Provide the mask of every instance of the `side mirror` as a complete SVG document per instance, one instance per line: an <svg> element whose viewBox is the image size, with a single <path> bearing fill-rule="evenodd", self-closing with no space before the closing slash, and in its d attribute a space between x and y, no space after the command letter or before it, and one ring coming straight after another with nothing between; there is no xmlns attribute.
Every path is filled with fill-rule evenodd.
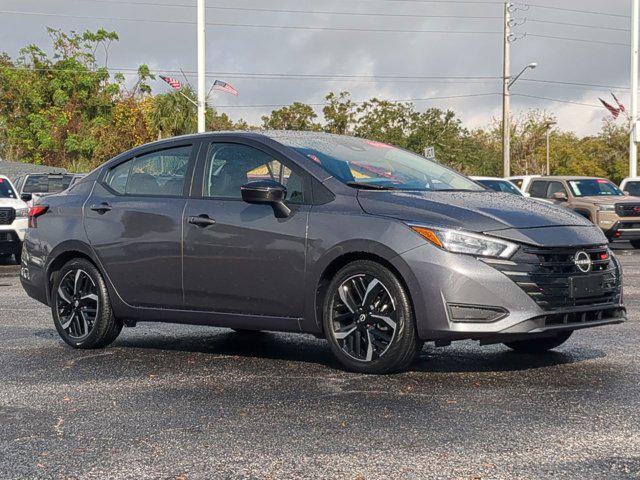
<svg viewBox="0 0 640 480"><path fill-rule="evenodd" d="M626 190L623 191L624 195L629 196L632 194L628 191Z"/></svg>
<svg viewBox="0 0 640 480"><path fill-rule="evenodd" d="M557 192L552 195L552 199L557 201L561 201L563 202L568 200L566 193L562 192Z"/></svg>
<svg viewBox="0 0 640 480"><path fill-rule="evenodd" d="M269 180L259 181L250 182L241 187L241 193L243 201L252 204L268 204L272 206L274 213L277 218L285 218L289 216L291 211L284 203L287 191L283 185L277 182Z"/></svg>
<svg viewBox="0 0 640 480"><path fill-rule="evenodd" d="M32 194L28 193L24 193L19 197L25 202L30 202L33 198Z"/></svg>

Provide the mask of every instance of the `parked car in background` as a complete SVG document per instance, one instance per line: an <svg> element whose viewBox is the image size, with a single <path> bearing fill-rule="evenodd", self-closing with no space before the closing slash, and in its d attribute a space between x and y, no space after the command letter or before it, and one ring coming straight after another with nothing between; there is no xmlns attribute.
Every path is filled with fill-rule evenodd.
<svg viewBox="0 0 640 480"><path fill-rule="evenodd" d="M626 194L638 197L640 197L640 177L636 177L630 178L628 177L623 180L620 185L620 189Z"/></svg>
<svg viewBox="0 0 640 480"><path fill-rule="evenodd" d="M33 205L39 198L61 192L69 187L74 179L75 174L41 173L30 173L19 177L16 181L16 188L20 197L27 202L29 206Z"/></svg>
<svg viewBox="0 0 640 480"><path fill-rule="evenodd" d="M543 198L573 210L591 221L602 229L609 241L628 240L634 248L640 248L640 197L628 196L612 182L607 179L592 177L550 176L533 179L529 185L529 193L532 198Z"/></svg>
<svg viewBox="0 0 640 480"><path fill-rule="evenodd" d="M589 221L566 209L508 194L494 192L433 161L381 142L323 133L290 131L214 133L178 137L135 148L107 162L69 190L41 199L31 212L21 271L21 283L29 295L51 307L54 323L62 339L75 348L104 348L118 336L124 324L131 326L142 320L229 327L238 330L276 330L310 334L326 338L334 355L347 369L365 373L385 373L408 369L427 340L443 346L455 340L474 339L486 344L502 343L519 352L540 353L564 344L574 330L623 322L627 314L622 302L621 269L602 232Z"/></svg>
<svg viewBox="0 0 640 480"><path fill-rule="evenodd" d="M469 178L492 190L497 192L508 193L519 196L525 196L523 192L514 184L510 181L502 178L492 177L481 177L473 176Z"/></svg>
<svg viewBox="0 0 640 480"><path fill-rule="evenodd" d="M515 185L526 195L528 191L528 187L531 181L536 178L541 178L543 175L526 175L522 176L511 176L506 179L510 181Z"/></svg>
<svg viewBox="0 0 640 480"><path fill-rule="evenodd" d="M22 248L22 244L27 227L28 221L28 208L26 203L19 198L15 188L9 179L5 176L0 175L0 256L14 256L16 263L20 262Z"/></svg>

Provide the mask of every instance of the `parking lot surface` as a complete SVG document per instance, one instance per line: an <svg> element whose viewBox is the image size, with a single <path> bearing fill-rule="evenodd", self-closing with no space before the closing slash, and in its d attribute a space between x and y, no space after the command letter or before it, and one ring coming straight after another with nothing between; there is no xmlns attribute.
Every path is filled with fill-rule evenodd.
<svg viewBox="0 0 640 480"><path fill-rule="evenodd" d="M0 266L0 478L154 478L173 479L220 478L338 478L355 479L420 478L497 479L640 479L640 253L617 249L625 270L625 300L631 316L626 324L576 332L571 340L554 352L540 356L516 354L501 346L480 347L475 342L461 342L445 348L426 347L410 373L388 376L365 376L340 371L324 341L305 336L269 333L242 335L223 329L151 324L125 330L111 348L95 351L73 351L58 338L48 308L28 298L20 288L16 266Z"/></svg>

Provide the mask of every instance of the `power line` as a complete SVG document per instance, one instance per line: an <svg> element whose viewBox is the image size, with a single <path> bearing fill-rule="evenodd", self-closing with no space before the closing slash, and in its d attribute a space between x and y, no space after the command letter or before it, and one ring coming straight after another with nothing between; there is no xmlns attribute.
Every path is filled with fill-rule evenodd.
<svg viewBox="0 0 640 480"><path fill-rule="evenodd" d="M317 10L282 9L249 7L234 7L214 5L212 6L206 6L207 10L237 11L244 12L278 13L299 14L330 15L343 16L387 17L406 18L428 18L475 19L500 19L503 17L497 16L457 15L422 14L408 13L384 13L362 12L349 12L339 11ZM169 4L150 2L130 2L123 0L74 0L77 1L111 4L121 4L129 6L144 6L186 8L194 8L194 5L188 4Z"/></svg>
<svg viewBox="0 0 640 480"><path fill-rule="evenodd" d="M390 99L377 99L382 101L398 103L407 102L430 101L437 100L445 100L467 98L482 97L500 95L500 93L492 92L486 93L471 94L461 95L441 96L422 98ZM292 103L276 104L246 105L216 105L216 108L260 108L283 107L291 105ZM306 105L313 106L324 106L331 104L328 102L322 102L310 103L302 102ZM353 101L352 103L356 105L361 105L369 102L373 99L362 101Z"/></svg>
<svg viewBox="0 0 640 480"><path fill-rule="evenodd" d="M533 18L525 18L525 23L539 23L566 26L586 28L599 29L614 31L626 32L630 32L631 30L627 28L621 28L595 25L575 23L565 22Z"/></svg>
<svg viewBox="0 0 640 480"><path fill-rule="evenodd" d="M629 87L624 87L620 86L597 84L587 83L573 82L553 80L527 79L521 79L520 82L526 82L539 83L560 85L569 86L576 86L587 87L602 88L616 90L629 90Z"/></svg>
<svg viewBox="0 0 640 480"><path fill-rule="evenodd" d="M523 33L523 37L530 37L550 39L558 40L571 41L585 43L598 44L612 46L617 46L630 47L627 43L596 40L580 38L549 35L542 34L538 34L526 32L527 33Z"/></svg>
<svg viewBox="0 0 640 480"><path fill-rule="evenodd" d="M538 99L556 102L576 105L589 107L596 108L602 108L600 105L584 103L582 102L572 101L553 98L549 97L532 95L519 93L517 94L510 94L513 96L525 97L534 99Z"/></svg>
<svg viewBox="0 0 640 480"><path fill-rule="evenodd" d="M315 31L329 31L385 33L426 33L449 34L499 34L502 32L496 31L476 31L454 30L440 30L430 29L426 30L414 29L385 29L363 28L331 27L302 26L282 25L248 24L229 23L219 22L207 22L206 26L227 27L262 28ZM122 17L102 17L39 12L4 11L0 11L3 14L35 16L47 16L65 18L87 19L94 20L119 21L128 21L153 23L172 24L195 25L195 21L145 19Z"/></svg>
<svg viewBox="0 0 640 480"><path fill-rule="evenodd" d="M528 3L524 3L523 6L528 7L532 7L542 9L546 9L551 10L568 12L573 13L579 13L597 15L608 16L622 18L629 18L629 15L619 14L609 12L597 11L574 9L534 4Z"/></svg>

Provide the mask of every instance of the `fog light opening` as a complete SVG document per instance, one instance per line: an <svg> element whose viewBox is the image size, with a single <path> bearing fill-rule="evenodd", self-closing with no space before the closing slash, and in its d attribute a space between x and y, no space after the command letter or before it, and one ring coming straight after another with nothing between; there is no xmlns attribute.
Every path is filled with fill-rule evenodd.
<svg viewBox="0 0 640 480"><path fill-rule="evenodd" d="M508 315L508 311L500 307L475 305L453 304L447 304L450 321L458 323L492 323L502 319Z"/></svg>

